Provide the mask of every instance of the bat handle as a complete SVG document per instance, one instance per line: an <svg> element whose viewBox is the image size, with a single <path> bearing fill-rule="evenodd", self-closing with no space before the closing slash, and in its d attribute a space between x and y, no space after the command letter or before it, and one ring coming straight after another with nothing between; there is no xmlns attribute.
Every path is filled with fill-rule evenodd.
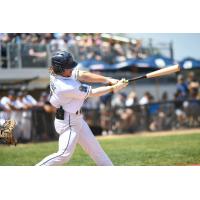
<svg viewBox="0 0 200 200"><path fill-rule="evenodd" d="M130 79L128 79L128 81L129 83L140 79L144 79L147 78L146 75L141 76Z"/></svg>

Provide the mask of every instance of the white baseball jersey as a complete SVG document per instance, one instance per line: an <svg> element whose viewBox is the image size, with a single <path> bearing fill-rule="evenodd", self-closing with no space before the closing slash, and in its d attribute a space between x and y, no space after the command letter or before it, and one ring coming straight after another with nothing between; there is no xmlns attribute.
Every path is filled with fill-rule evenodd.
<svg viewBox="0 0 200 200"><path fill-rule="evenodd" d="M50 90L51 88L50 102L54 107L59 108L61 105L65 111L71 113L75 113L80 110L85 100L88 96L91 90L91 86L85 84L81 84L81 82L77 80L78 69L76 68L75 68L72 73L72 77L65 77L57 75L50 75Z"/></svg>
<svg viewBox="0 0 200 200"><path fill-rule="evenodd" d="M3 98L2 96L1 103L6 109L10 110L10 107L7 105L10 104L14 106L15 106L15 101L11 101L8 97L4 96Z"/></svg>
<svg viewBox="0 0 200 200"><path fill-rule="evenodd" d="M29 105L36 105L37 103L37 102L32 96L28 94L28 96L27 94L24 98L23 96L23 103Z"/></svg>
<svg viewBox="0 0 200 200"><path fill-rule="evenodd" d="M36 165L39 166L46 166L61 165L69 161L75 149L78 142L85 152L94 160L97 165L113 165L111 161L101 147L99 143L94 136L86 122L84 120L82 115L79 111L83 104L85 99L87 98L91 90L91 86L86 85L81 83L77 80L78 70L76 67L73 71L72 76L68 78L56 75L50 75L50 81L51 95L50 100L51 104L57 108L62 106L65 111L64 115L64 119L55 119L54 123L56 132L59 134L59 146L57 152L46 157Z"/></svg>
<svg viewBox="0 0 200 200"><path fill-rule="evenodd" d="M17 99L15 102L15 104L16 108L21 109L23 109L25 105L22 100Z"/></svg>

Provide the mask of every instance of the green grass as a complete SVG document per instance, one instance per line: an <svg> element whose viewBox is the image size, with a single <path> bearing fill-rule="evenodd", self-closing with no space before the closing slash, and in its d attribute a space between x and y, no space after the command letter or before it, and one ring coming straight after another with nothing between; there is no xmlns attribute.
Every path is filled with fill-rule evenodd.
<svg viewBox="0 0 200 200"><path fill-rule="evenodd" d="M128 166L155 166L162 165L166 166L183 165L187 165L196 164L200 163L200 132L193 134L173 135L163 136L162 134L159 136L149 136L137 135L103 139L99 140L102 146L111 159L115 165ZM15 147L11 146L0 145L0 166L30 166L34 165L46 156L57 151L57 142L48 142L44 143L38 143L20 144ZM84 152L78 144L71 161L65 165L80 166L91 166L95 164Z"/></svg>

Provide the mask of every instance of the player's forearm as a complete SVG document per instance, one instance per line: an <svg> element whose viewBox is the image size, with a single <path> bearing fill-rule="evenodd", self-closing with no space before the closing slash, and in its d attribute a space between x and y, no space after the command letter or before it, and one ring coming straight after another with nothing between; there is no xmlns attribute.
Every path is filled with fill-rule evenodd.
<svg viewBox="0 0 200 200"><path fill-rule="evenodd" d="M91 97L96 97L104 95L110 93L108 92L113 92L115 93L121 90L127 86L128 85L128 81L124 79L122 79L116 84L111 86L107 86L101 87L94 89L92 89L89 95Z"/></svg>
<svg viewBox="0 0 200 200"><path fill-rule="evenodd" d="M108 83L109 81L108 82L108 77L107 77L100 75L89 72L83 71L80 70L78 75L78 79L83 82L96 83Z"/></svg>
<svg viewBox="0 0 200 200"><path fill-rule="evenodd" d="M91 90L90 95L89 93L89 97L97 97L102 96L109 93L113 91L113 86L104 86L102 87L96 88Z"/></svg>
<svg viewBox="0 0 200 200"><path fill-rule="evenodd" d="M11 110L17 110L17 108L13 105L9 103L7 105L10 109Z"/></svg>
<svg viewBox="0 0 200 200"><path fill-rule="evenodd" d="M35 51L34 56L41 58L43 58L47 56L47 53L45 52L36 52Z"/></svg>

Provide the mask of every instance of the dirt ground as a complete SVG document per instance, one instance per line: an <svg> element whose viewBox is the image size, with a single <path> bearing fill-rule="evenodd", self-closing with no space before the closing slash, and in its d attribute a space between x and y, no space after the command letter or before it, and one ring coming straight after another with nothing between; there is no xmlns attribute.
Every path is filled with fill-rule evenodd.
<svg viewBox="0 0 200 200"><path fill-rule="evenodd" d="M105 139L114 138L119 138L135 136L160 136L175 135L192 134L193 134L197 133L196 134L200 133L200 128L196 128L194 129L190 129L174 130L165 131L149 132L140 132L132 134L130 133L123 134L119 135L120 134L116 135L99 136L97 138L101 140Z"/></svg>

